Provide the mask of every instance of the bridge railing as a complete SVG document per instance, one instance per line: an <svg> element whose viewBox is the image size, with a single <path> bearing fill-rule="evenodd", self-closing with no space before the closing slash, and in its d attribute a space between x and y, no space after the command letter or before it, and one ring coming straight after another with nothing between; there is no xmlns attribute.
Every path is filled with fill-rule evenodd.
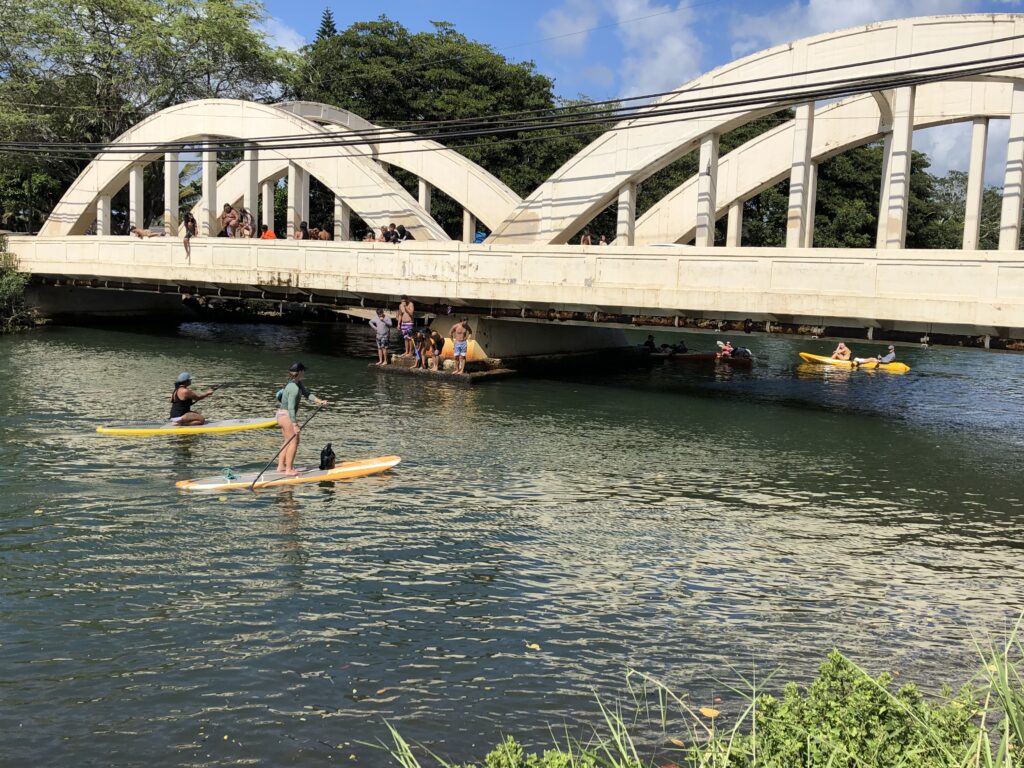
<svg viewBox="0 0 1024 768"><path fill-rule="evenodd" d="M1002 251L744 248L525 246L494 246L444 242L408 242L398 245L372 243L194 239L189 258L178 238L79 237L11 238L10 245L24 270L45 276L187 286L197 285L264 289L271 293L312 292L323 297L396 297L404 294L425 299L500 307L521 306L697 316L769 318L787 322L834 323L843 319L862 325L888 321L959 328L971 332L1007 335L1007 329L1024 329L1024 253Z"/></svg>

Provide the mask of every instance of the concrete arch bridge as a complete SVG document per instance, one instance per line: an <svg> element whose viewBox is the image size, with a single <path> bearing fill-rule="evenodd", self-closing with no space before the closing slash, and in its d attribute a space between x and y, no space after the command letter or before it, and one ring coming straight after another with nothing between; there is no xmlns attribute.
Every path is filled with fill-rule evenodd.
<svg viewBox="0 0 1024 768"><path fill-rule="evenodd" d="M405 293L429 305L465 307L490 317L568 320L539 333L506 321L513 331L494 332L493 354L558 350L553 347L608 344L613 336L605 323L714 328L746 320L746 328L889 338L947 337L985 346L1024 338L1024 259L1018 249L1024 181L1024 57L1024 14L982 14L898 19L811 37L747 56L696 78L593 141L525 199L452 150L410 135L404 143L277 150L258 139L276 136L316 137L340 130L372 130L373 126L349 112L311 103L259 104L215 99L178 105L150 117L118 139L111 149L143 145L150 154L103 153L76 179L38 236L11 242L22 264L47 285L89 285L130 291L277 297L348 307L386 303ZM143 240L110 236L110 197L128 186L130 217L142 211L142 169L148 162L166 163L165 229L177 235L178 155L152 149L225 136L255 143L242 162L218 180L215 162L204 162L198 217L205 235L215 232L218 204L239 202L256 211L281 177L288 177L288 230L308 214L308 177L314 176L336 195L334 242L270 242L198 238L188 260L176 237ZM917 252L905 248L913 130L958 121L973 125L963 248ZM880 140L885 148L876 247L869 249L813 248L816 164L853 147ZM881 83L879 89L820 104L797 102L794 119L719 157L720 135L793 104L793 97L770 89L781 86L820 89L839 78ZM988 128L993 118L1010 121L998 251L977 251ZM742 202L788 177L790 193L785 248L744 248L741 244ZM699 172L637 218L636 185L692 150L700 153ZM404 224L417 239L398 246L347 241L349 212L375 227L392 221ZM451 240L430 216L431 190L439 189L465 207L463 242ZM610 248L566 244L609 204L617 207L616 241ZM765 91L727 113L698 99L737 99L766 77ZM418 197L411 196L386 171L392 165L419 177ZM686 118L654 119L658 110L690 103ZM944 72L942 81L906 82L907 71ZM726 247L714 246L715 221L727 217ZM472 244L477 220L492 231L484 244ZM273 205L262 205L264 221L273 216Z"/></svg>

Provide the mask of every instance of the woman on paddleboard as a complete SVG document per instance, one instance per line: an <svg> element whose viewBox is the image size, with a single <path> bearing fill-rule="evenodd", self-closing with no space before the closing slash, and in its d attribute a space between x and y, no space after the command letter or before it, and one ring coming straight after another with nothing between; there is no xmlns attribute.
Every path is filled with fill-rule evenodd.
<svg viewBox="0 0 1024 768"><path fill-rule="evenodd" d="M302 399L319 407L328 405L326 400L319 399L308 390L303 382L305 367L300 361L290 365L288 373L289 380L277 394L277 399L281 406L276 414L279 426L281 427L284 446L279 456L277 471L288 476L294 476L299 474L293 466L300 440L300 428L297 416Z"/></svg>
<svg viewBox="0 0 1024 768"><path fill-rule="evenodd" d="M197 426L205 423L205 419L202 414L190 410L193 404L212 395L214 391L212 388L201 394L197 393L191 389L191 373L183 372L177 377L171 399L170 416L171 423L186 426Z"/></svg>

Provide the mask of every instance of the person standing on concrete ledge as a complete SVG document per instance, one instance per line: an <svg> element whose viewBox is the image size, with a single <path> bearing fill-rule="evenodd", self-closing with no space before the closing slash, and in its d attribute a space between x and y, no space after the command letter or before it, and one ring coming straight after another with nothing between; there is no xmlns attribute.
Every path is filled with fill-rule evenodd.
<svg viewBox="0 0 1024 768"><path fill-rule="evenodd" d="M410 300L408 296L402 296L398 312L398 318L399 326L404 342L404 346L403 357L411 357L413 354L413 345L414 312L415 310L414 303Z"/></svg>
<svg viewBox="0 0 1024 768"><path fill-rule="evenodd" d="M385 316L383 309L377 309L375 318L371 319L369 323L375 332L376 345L378 354L378 361L377 366L383 366L388 364L388 349L392 324L391 318Z"/></svg>
<svg viewBox="0 0 1024 768"><path fill-rule="evenodd" d="M469 338L472 334L467 317L463 317L460 321L452 327L450 335L454 345L455 368L454 373L461 374L465 372L465 368L468 349L468 344Z"/></svg>

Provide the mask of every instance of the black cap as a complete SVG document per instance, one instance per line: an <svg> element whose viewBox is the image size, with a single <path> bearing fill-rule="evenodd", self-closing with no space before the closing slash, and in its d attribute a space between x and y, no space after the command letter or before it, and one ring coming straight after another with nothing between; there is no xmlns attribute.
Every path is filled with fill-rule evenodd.
<svg viewBox="0 0 1024 768"><path fill-rule="evenodd" d="M306 368L302 362L295 362L289 367L288 371L294 373L306 370Z"/></svg>

